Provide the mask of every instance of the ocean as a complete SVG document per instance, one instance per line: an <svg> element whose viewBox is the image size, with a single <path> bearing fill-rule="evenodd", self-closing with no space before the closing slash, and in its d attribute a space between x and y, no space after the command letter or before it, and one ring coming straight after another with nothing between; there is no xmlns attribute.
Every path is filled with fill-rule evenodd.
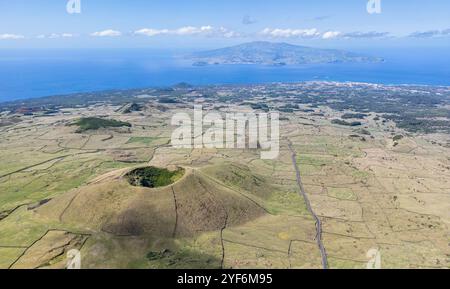
<svg viewBox="0 0 450 289"><path fill-rule="evenodd" d="M385 58L386 62L367 64L327 64L277 67L253 65L227 65L196 67L182 57L183 53L140 49L54 50L0 50L0 102L45 96L116 89L122 89L169 86L181 82L185 82L195 85L268 83L273 82L293 82L319 80L326 81L347 81L389 84L450 85L450 51L446 49L404 49L397 48L366 51L368 54Z"/></svg>

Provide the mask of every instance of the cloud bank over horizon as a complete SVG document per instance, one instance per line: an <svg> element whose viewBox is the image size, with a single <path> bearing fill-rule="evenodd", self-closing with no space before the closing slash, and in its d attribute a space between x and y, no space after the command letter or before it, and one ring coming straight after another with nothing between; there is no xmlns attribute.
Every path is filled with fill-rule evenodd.
<svg viewBox="0 0 450 289"><path fill-rule="evenodd" d="M448 46L450 34L450 0L434 0L429 4L425 5L417 0L384 1L381 13L370 13L367 9L366 1L353 0L346 1L270 0L262 2L235 0L217 1L212 4L208 0L188 1L179 0L163 1L135 1L128 3L118 0L105 1L97 0L80 0L84 3L79 13L69 13L59 1L49 0L32 1L17 0L5 2L0 12L0 47L10 48L35 47L142 47L148 45L176 48L181 46L186 47L214 46L256 41L282 41L323 46L334 44L344 46L396 45L402 43L406 45L427 45Z"/></svg>
<svg viewBox="0 0 450 289"><path fill-rule="evenodd" d="M258 32L249 33L240 32L227 28L223 26L217 27L210 25L205 25L201 26L185 26L173 29L163 28L142 28L129 32L123 32L119 30L109 29L93 32L86 35L93 37L106 37L139 36L153 37L164 36L199 36L211 38L244 38L249 39L253 38L258 39L262 38L273 39L287 39L291 38L304 39L319 39L323 40L336 39L364 39L385 38L389 37L396 38L417 38L446 37L450 37L450 29L424 31L411 33L405 36L397 36L389 32L373 31L360 31L346 32L334 30L327 30L321 31L316 28L265 28ZM70 38L82 36L84 34L64 32L65 33L38 34L34 36L28 37L21 34L10 33L0 34L0 40L13 40L34 38L43 39Z"/></svg>

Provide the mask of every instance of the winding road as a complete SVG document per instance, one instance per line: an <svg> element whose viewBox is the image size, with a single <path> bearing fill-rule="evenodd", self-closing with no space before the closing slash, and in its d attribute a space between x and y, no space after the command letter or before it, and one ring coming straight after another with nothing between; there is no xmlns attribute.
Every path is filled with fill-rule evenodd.
<svg viewBox="0 0 450 289"><path fill-rule="evenodd" d="M299 192L304 199L306 204L307 209L312 215L316 222L316 241L318 246L320 250L322 262L323 269L329 269L327 254L325 248L323 244L322 235L322 224L320 218L316 215L311 206L311 204L304 188L302 181L299 167L297 161L297 154L294 149L291 141L287 139L288 143L289 151L290 149L292 161L296 171L296 176L297 184L299 188Z"/></svg>

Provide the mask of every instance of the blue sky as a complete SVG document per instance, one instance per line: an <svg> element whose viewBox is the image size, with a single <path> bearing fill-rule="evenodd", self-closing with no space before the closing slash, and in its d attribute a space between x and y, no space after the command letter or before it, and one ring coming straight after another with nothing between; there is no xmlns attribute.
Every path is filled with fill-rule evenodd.
<svg viewBox="0 0 450 289"><path fill-rule="evenodd" d="M81 0L82 9L81 14L69 14L66 10L67 0L0 0L0 48L102 47L128 47L183 48L216 47L257 40L282 41L300 44L325 47L370 46L414 45L419 46L450 46L450 0L381 0L382 8L381 14L368 14L366 7L368 0L347 0L343 1L329 0L239 0L126 0Z"/></svg>

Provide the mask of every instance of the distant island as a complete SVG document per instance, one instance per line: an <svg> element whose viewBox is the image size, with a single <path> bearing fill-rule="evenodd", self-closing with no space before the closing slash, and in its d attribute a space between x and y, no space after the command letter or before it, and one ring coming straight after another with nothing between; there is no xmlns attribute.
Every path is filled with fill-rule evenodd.
<svg viewBox="0 0 450 289"><path fill-rule="evenodd" d="M189 55L188 58L193 61L194 66L220 65L223 64L253 64L278 66L312 64L337 63L375 63L385 61L381 58L368 56L341 50L312 48L311 47L299 46L286 43L280 43L264 42L253 42L225 48L214 50L199 52Z"/></svg>

